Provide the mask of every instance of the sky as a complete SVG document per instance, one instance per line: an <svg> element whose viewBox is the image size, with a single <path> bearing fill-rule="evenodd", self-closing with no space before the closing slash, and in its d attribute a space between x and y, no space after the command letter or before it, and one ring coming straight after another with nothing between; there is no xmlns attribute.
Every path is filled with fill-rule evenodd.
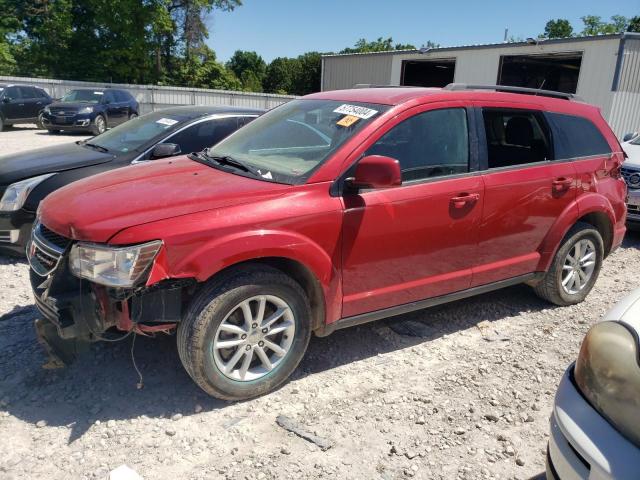
<svg viewBox="0 0 640 480"><path fill-rule="evenodd" d="M210 37L207 44L216 51L219 61L227 61L235 50L255 50L268 62L279 56L293 57L308 51L335 52L352 45L360 38L371 39L393 37L394 43L409 43L420 47L429 40L444 46L451 46L480 43L494 43L503 41L505 27L509 29L509 35L525 38L543 33L546 22L553 18L566 18L572 23L575 32L582 29L581 17L585 15L599 15L607 19L612 15L619 14L629 17L640 15L640 0L538 0L526 2L516 0L456 1L400 0L243 0L243 5L232 12L214 11L208 19Z"/></svg>

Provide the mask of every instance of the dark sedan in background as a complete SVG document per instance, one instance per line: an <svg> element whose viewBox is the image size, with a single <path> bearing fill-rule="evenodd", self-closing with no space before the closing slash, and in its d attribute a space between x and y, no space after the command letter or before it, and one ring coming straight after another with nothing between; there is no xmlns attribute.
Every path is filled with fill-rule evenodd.
<svg viewBox="0 0 640 480"><path fill-rule="evenodd" d="M0 157L0 252L23 255L39 203L49 193L74 181L102 172L136 163L185 153L196 152L213 145L260 115L262 110L227 107L190 107L172 108L144 115L88 140Z"/></svg>
<svg viewBox="0 0 640 480"><path fill-rule="evenodd" d="M42 112L45 107L53 102L53 100L46 91L38 87L26 85L14 85L0 84L0 132L6 127L16 124L33 123L38 123Z"/></svg>
<svg viewBox="0 0 640 480"><path fill-rule="evenodd" d="M51 104L43 110L39 122L51 133L57 133L62 130L81 131L89 131L96 135L103 133L106 129L116 126L130 119L138 117L139 113L139 104L127 90L107 88L109 89L75 89L68 92L58 101Z"/></svg>

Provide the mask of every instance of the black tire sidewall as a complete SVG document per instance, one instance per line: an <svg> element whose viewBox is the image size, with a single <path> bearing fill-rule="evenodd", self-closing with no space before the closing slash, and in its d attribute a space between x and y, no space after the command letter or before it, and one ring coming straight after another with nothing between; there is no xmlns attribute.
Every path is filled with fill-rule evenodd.
<svg viewBox="0 0 640 480"><path fill-rule="evenodd" d="M310 311L306 299L295 289L287 285L276 283L272 284L253 284L235 287L221 295L205 306L198 315L198 322L206 322L206 332L192 348L201 349L200 362L192 362L192 368L197 371L190 372L197 382L199 378L206 382L206 386L200 384L207 392L219 397L231 399L246 399L264 394L274 389L286 380L295 369L304 355L310 338ZM285 301L293 311L295 326L295 337L286 358L270 373L256 380L244 382L235 381L225 376L215 364L213 357L209 352L219 326L230 311L244 300L259 295L274 295ZM212 302L217 304L212 308Z"/></svg>
<svg viewBox="0 0 640 480"><path fill-rule="evenodd" d="M604 250L603 240L598 231L592 228L583 228L569 236L560 248L556 257L554 268L554 280L558 294L562 300L568 304L574 304L582 302L590 292L597 280L603 262ZM588 239L592 241L596 249L596 264L593 272L587 284L582 290L575 294L570 294L565 291L562 285L562 278L564 262L568 253L578 241L583 239Z"/></svg>

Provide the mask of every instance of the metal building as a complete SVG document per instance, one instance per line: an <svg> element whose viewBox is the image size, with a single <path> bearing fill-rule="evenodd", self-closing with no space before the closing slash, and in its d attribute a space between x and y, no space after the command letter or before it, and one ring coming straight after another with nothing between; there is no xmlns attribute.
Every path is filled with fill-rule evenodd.
<svg viewBox="0 0 640 480"><path fill-rule="evenodd" d="M458 83L519 86L576 93L586 101L599 107L617 135L640 130L640 34L635 33L547 40L529 39L525 42L478 45L359 54L327 55L322 57L322 90L346 89L358 84L401 85L441 87L454 82Z"/></svg>

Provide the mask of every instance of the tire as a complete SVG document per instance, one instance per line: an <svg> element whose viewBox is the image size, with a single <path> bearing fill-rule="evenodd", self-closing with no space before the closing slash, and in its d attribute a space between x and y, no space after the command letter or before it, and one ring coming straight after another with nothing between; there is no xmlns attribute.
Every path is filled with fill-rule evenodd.
<svg viewBox="0 0 640 480"><path fill-rule="evenodd" d="M295 369L304 355L311 335L311 311L307 297L299 284L279 270L266 266L255 265L234 271L217 281L206 284L194 298L178 328L177 339L178 352L185 369L198 386L212 396L227 400L243 400L262 395L273 390L283 383ZM284 302L277 307L286 313L280 315L267 334L260 327L259 305L261 298L265 298L264 324L276 309L275 301ZM252 316L251 327L246 323L246 317L240 305L247 302ZM239 332L227 333L226 328L239 326L247 332L242 338ZM268 344L283 348L286 353L279 356ZM272 369L268 370L258 350L264 353ZM220 348L220 343L230 341L236 345L229 348ZM248 368L243 367L248 354L250 363Z"/></svg>
<svg viewBox="0 0 640 480"><path fill-rule="evenodd" d="M0 118L0 131L1 133L4 129L6 125L5 126L4 120L1 116Z"/></svg>
<svg viewBox="0 0 640 480"><path fill-rule="evenodd" d="M129 115L128 120L131 120L138 117L138 114L134 112L133 112Z"/></svg>
<svg viewBox="0 0 640 480"><path fill-rule="evenodd" d="M107 128L107 124L105 118L101 115L97 115L95 118L93 123L91 127L91 131L93 135L98 135L105 132Z"/></svg>
<svg viewBox="0 0 640 480"><path fill-rule="evenodd" d="M541 281L534 288L535 293L540 297L556 305L565 306L576 304L584 300L593 287L599 274L604 256L604 243L600 234L592 225L582 222L577 222L566 235L554 258L552 265ZM581 246L586 248L581 256L590 259L584 262L585 267L593 257L593 268L587 276L580 260L575 263L575 271L572 276L579 279L575 284L570 278L565 287L563 284L571 274L571 261L568 256L574 257L576 253L576 245L581 242ZM593 250L593 256L588 257L591 246ZM585 276L580 275L576 269L580 269ZM583 286L577 285L579 281Z"/></svg>
<svg viewBox="0 0 640 480"><path fill-rule="evenodd" d="M45 129L45 127L42 118L43 115L41 111L38 116L36 124L38 129Z"/></svg>

